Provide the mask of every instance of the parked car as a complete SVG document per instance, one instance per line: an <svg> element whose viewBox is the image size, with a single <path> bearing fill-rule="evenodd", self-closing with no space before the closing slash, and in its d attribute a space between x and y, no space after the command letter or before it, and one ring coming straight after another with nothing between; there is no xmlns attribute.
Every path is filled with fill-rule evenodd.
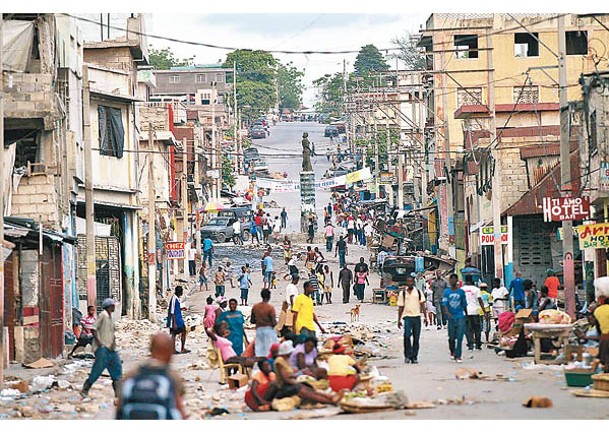
<svg viewBox="0 0 609 435"><path fill-rule="evenodd" d="M250 222L249 221L253 217L253 213L251 207L247 207L234 207L223 209L218 212L218 217L227 217L233 219L241 219L245 217L246 221Z"/></svg>
<svg viewBox="0 0 609 435"><path fill-rule="evenodd" d="M324 133L324 137L338 137L339 135L339 131L337 127L332 125L330 125L326 127Z"/></svg>
<svg viewBox="0 0 609 435"><path fill-rule="evenodd" d="M338 177L343 175L347 175L348 171L347 169L340 167L331 173L331 177ZM346 185L338 185L340 186L335 186L330 189L333 192L345 192L347 189Z"/></svg>
<svg viewBox="0 0 609 435"><path fill-rule="evenodd" d="M201 238L204 239L208 237L216 242L221 243L232 240L234 233L232 225L235 221L235 218L219 216L211 219L208 223L201 228ZM244 240L248 241L250 236L249 229L243 228L247 226L242 223L242 236Z"/></svg>
<svg viewBox="0 0 609 435"><path fill-rule="evenodd" d="M339 134L345 134L346 132L346 127L344 123L339 123L335 122L330 125L331 126L337 127Z"/></svg>
<svg viewBox="0 0 609 435"><path fill-rule="evenodd" d="M249 147L249 148L243 150L244 160L246 162L253 160L259 159L260 158L259 153L257 148L253 147Z"/></svg>

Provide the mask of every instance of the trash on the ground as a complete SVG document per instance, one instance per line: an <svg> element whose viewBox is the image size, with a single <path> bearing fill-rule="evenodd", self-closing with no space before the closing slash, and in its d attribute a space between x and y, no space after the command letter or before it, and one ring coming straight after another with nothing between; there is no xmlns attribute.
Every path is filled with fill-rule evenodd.
<svg viewBox="0 0 609 435"><path fill-rule="evenodd" d="M434 403L426 401L416 401L418 402L413 402L409 403L404 407L407 409L411 409L409 410L416 409L429 409L437 407Z"/></svg>
<svg viewBox="0 0 609 435"><path fill-rule="evenodd" d="M290 396L292 397L287 397L280 399L273 399L271 405L273 410L282 412L285 411L290 411L297 407L301 404L301 399L297 396Z"/></svg>
<svg viewBox="0 0 609 435"><path fill-rule="evenodd" d="M528 408L549 408L553 407L553 403L552 400L546 397L536 396L532 396L532 397L527 400L528 401L523 402L523 406L524 406Z"/></svg>
<svg viewBox="0 0 609 435"><path fill-rule="evenodd" d="M37 376L32 379L32 389L37 390L44 390L48 389L52 387L56 380L55 376L51 375L47 375L49 376Z"/></svg>
<svg viewBox="0 0 609 435"><path fill-rule="evenodd" d="M231 413L225 408L215 407L214 408L207 411L206 414L212 416L218 416L223 414L227 414Z"/></svg>
<svg viewBox="0 0 609 435"><path fill-rule="evenodd" d="M15 397L20 395L21 393L19 390L10 388L8 388L6 389L0 390L0 396L5 397Z"/></svg>
<svg viewBox="0 0 609 435"><path fill-rule="evenodd" d="M33 369L50 368L54 366L53 362L44 358L41 358L29 364L23 364L23 367Z"/></svg>
<svg viewBox="0 0 609 435"><path fill-rule="evenodd" d="M483 374L483 372L475 369L465 368L458 368L455 374L456 378L461 380L466 379L484 379L488 378L488 376Z"/></svg>

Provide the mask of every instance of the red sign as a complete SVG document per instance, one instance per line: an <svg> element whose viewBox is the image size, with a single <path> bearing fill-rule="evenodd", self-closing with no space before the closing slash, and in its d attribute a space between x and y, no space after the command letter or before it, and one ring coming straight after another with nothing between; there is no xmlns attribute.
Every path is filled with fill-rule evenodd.
<svg viewBox="0 0 609 435"><path fill-rule="evenodd" d="M185 258L185 242L165 242L165 252L167 260L177 260Z"/></svg>
<svg viewBox="0 0 609 435"><path fill-rule="evenodd" d="M569 197L553 198L543 197L543 214L545 222L556 221L577 220L581 220L589 218L590 212L590 202L589 197Z"/></svg>

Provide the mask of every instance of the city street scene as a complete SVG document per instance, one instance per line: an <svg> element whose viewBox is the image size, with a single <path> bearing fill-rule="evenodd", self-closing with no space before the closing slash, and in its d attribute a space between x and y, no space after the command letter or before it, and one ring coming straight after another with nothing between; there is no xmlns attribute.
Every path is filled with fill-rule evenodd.
<svg viewBox="0 0 609 435"><path fill-rule="evenodd" d="M609 414L609 13L395 13L381 8L379 13L322 14L2 13L0 23L0 210L0 420L339 420L608 420Z"/></svg>

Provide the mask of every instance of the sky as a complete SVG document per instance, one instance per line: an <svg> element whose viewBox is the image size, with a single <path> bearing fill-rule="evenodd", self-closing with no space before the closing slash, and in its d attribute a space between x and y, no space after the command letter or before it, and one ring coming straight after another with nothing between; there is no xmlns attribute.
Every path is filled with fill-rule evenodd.
<svg viewBox="0 0 609 435"><path fill-rule="evenodd" d="M373 44L379 49L396 47L391 41L395 37L417 32L429 15L424 13L404 14L355 14L333 13L291 13L177 14L153 13L146 16L148 33L180 39L233 47L269 50L304 51L317 50L359 50L363 45ZM305 87L304 104L309 107L313 104L316 94L312 81L324 75L342 71L345 59L347 72L353 71L355 54L274 54L283 63L291 62L305 73L304 80ZM177 57L186 58L194 55L196 63L214 63L225 60L228 51L170 42L151 38L148 42L155 48L170 47ZM389 59L390 67L395 68L395 60Z"/></svg>

